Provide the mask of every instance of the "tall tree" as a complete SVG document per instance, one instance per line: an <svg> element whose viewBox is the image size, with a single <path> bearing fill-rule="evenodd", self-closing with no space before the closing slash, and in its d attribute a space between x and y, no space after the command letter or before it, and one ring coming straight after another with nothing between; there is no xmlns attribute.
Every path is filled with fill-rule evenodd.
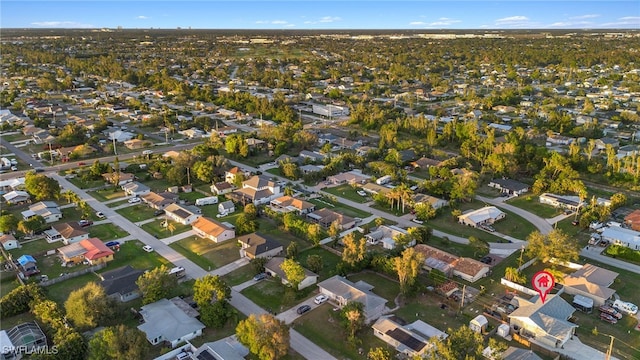
<svg viewBox="0 0 640 360"><path fill-rule="evenodd" d="M91 339L88 345L89 349L88 360L107 360L130 359L140 359L145 358L149 349L149 344L144 333L136 328L128 327L124 325L120 325L112 327L108 327L96 333Z"/></svg>
<svg viewBox="0 0 640 360"><path fill-rule="evenodd" d="M306 261L307 268L308 268L315 273L319 273L322 270L323 266L323 260L322 256L316 254L312 254L312 255L307 256Z"/></svg>
<svg viewBox="0 0 640 360"><path fill-rule="evenodd" d="M342 254L342 260L351 266L354 266L363 260L364 260L366 253L366 240L362 238L357 239L353 232L348 234L343 238L343 242L344 246Z"/></svg>
<svg viewBox="0 0 640 360"><path fill-rule="evenodd" d="M286 324L282 321L269 314L258 315L252 314L246 319L241 321L236 328L236 334L238 341L249 348L250 352L258 356L259 360L274 360L282 358L288 353L289 345L289 329Z"/></svg>
<svg viewBox="0 0 640 360"><path fill-rule="evenodd" d="M320 224L315 223L311 224L307 227L307 238L312 242L314 246L318 246L320 244L321 238L322 233Z"/></svg>
<svg viewBox="0 0 640 360"><path fill-rule="evenodd" d="M207 275L196 280L193 286L194 295L193 296L194 301L200 306L217 301L225 301L231 298L231 289L223 279L219 275L214 276L208 273Z"/></svg>
<svg viewBox="0 0 640 360"><path fill-rule="evenodd" d="M415 251L414 247L409 247L402 252L402 256L394 258L394 265L399 279L401 291L406 294L413 286L421 268L424 264L425 259L423 254Z"/></svg>
<svg viewBox="0 0 640 360"><path fill-rule="evenodd" d="M569 237L566 233L559 229L554 229L549 234L544 235L537 231L530 234L527 239L528 243L526 250L531 257L536 257L543 262L546 262L553 258L554 258L561 262L576 261L579 256L579 246L577 242Z"/></svg>
<svg viewBox="0 0 640 360"><path fill-rule="evenodd" d="M371 348L368 353L367 355L367 359L370 360L392 360L392 358L389 352L385 348L381 347L377 347L375 348Z"/></svg>
<svg viewBox="0 0 640 360"><path fill-rule="evenodd" d="M465 325L455 330L450 329L446 332L450 335L443 341L438 337L434 337L429 341L434 345L433 349L426 358L430 360L449 360L472 359L483 359L482 351L484 350L484 337L479 333L473 331Z"/></svg>
<svg viewBox="0 0 640 360"><path fill-rule="evenodd" d="M69 296L64 305L68 320L72 321L75 326L82 329L86 329L95 328L100 323L109 318L113 315L114 304L112 299L107 296L103 287L94 282L89 282L83 287L77 290L72 291Z"/></svg>
<svg viewBox="0 0 640 360"><path fill-rule="evenodd" d="M5 215L0 216L0 232L7 233L17 230L18 225L19 221L13 214L10 213Z"/></svg>
<svg viewBox="0 0 640 360"><path fill-rule="evenodd" d="M356 333L364 326L365 317L364 315L363 304L355 301L348 302L341 310L340 315L341 322L347 333L348 337L348 341L353 344L357 343Z"/></svg>
<svg viewBox="0 0 640 360"><path fill-rule="evenodd" d="M147 304L152 303L164 298L168 297L177 286L177 277L168 274L168 268L164 265L161 266L146 272L140 276L136 282L143 296L143 304Z"/></svg>
<svg viewBox="0 0 640 360"><path fill-rule="evenodd" d="M42 174L38 174L30 171L26 173L25 178L25 188L27 192L34 196L35 200L39 201L49 199L55 199L59 198L60 192L60 187L58 182L54 179L48 177Z"/></svg>
<svg viewBox="0 0 640 360"><path fill-rule="evenodd" d="M289 258L284 260L280 267L283 271L287 281L291 286L295 290L299 290L298 286L306 277L304 269L298 262L291 258Z"/></svg>

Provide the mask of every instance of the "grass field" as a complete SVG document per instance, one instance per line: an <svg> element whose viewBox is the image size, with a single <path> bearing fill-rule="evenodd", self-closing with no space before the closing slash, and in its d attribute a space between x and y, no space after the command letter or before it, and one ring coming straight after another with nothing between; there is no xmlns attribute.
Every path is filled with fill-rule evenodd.
<svg viewBox="0 0 640 360"><path fill-rule="evenodd" d="M388 301L386 305L390 308L395 307L395 298L400 294L400 287L398 282L391 280L376 273L367 271L349 275L348 279L353 282L363 281L373 286L372 292L384 298Z"/></svg>
<svg viewBox="0 0 640 360"><path fill-rule="evenodd" d="M193 192L187 193L183 192L179 194L179 198L183 200L187 201L192 204L197 200L197 199L206 197L205 195L200 193L196 191L191 191Z"/></svg>
<svg viewBox="0 0 640 360"><path fill-rule="evenodd" d="M8 251L13 257L15 259L25 254L34 256L39 256L44 254L49 250L55 249L65 245L61 242L48 243L43 237L42 239L34 240L24 243L21 242L21 248L13 249Z"/></svg>
<svg viewBox="0 0 640 360"><path fill-rule="evenodd" d="M88 228L89 236L98 238L103 241L107 241L122 238L130 235L119 227L111 223L104 223L106 224L94 225Z"/></svg>
<svg viewBox="0 0 640 360"><path fill-rule="evenodd" d="M355 188L348 184L344 184L336 187L327 187L323 189L323 191L334 195L340 197L360 203L365 203L372 200L370 196L362 196L357 193L358 189L359 188Z"/></svg>
<svg viewBox="0 0 640 360"><path fill-rule="evenodd" d="M463 225L458 223L449 212L446 212L433 219L427 220L426 225L435 229L448 233L454 234L463 237L468 238L472 236L477 237L475 238L489 242L503 242L506 240L482 230Z"/></svg>
<svg viewBox="0 0 640 360"><path fill-rule="evenodd" d="M157 219L141 226L145 231L159 239L170 237L174 235L182 233L187 231L191 229L191 225L184 225L174 222L170 220L175 226L175 231L171 232L166 228L161 225L166 219Z"/></svg>
<svg viewBox="0 0 640 360"><path fill-rule="evenodd" d="M123 197L123 201L126 195L123 191L118 188L108 187L110 188L97 190L89 192L90 195L98 200L102 201L106 201L111 200Z"/></svg>
<svg viewBox="0 0 640 360"><path fill-rule="evenodd" d="M513 198L507 201L507 203L531 212L543 218L551 218L558 215L562 213L562 210L545 204L540 203L538 197L531 195L525 195Z"/></svg>
<svg viewBox="0 0 640 360"><path fill-rule="evenodd" d="M282 284L279 278L269 278L262 280L240 292L246 296L262 308L270 312L280 313L294 306L310 295L318 287L311 286L299 291L295 291Z"/></svg>
<svg viewBox="0 0 640 360"><path fill-rule="evenodd" d="M518 215L506 209L501 208L499 209L508 215L504 219L497 222L492 225L495 228L497 232L514 237L514 238L519 239L525 240L531 233L537 230L535 226L532 223Z"/></svg>
<svg viewBox="0 0 640 360"><path fill-rule="evenodd" d="M325 196L320 199L310 199L309 201L315 204L317 209L328 208L337 212L340 212L347 216L365 218L371 215L371 214L365 211L358 209L352 207L338 202L333 201Z"/></svg>
<svg viewBox="0 0 640 360"><path fill-rule="evenodd" d="M149 219L154 217L154 212L155 210L145 205L141 204L139 204L132 206L123 208L115 211L132 222L137 222Z"/></svg>
<svg viewBox="0 0 640 360"><path fill-rule="evenodd" d="M240 258L239 249L237 242L232 240L217 244L209 240L194 236L180 240L169 245L169 246L183 255L204 269L212 270L228 264Z"/></svg>
<svg viewBox="0 0 640 360"><path fill-rule="evenodd" d="M319 281L321 281L338 274L336 270L338 264L341 260L339 256L321 247L314 247L303 251L298 254L297 259L302 266L306 267L306 261L309 255L317 255L321 256L323 261L323 265L322 270L318 273L319 277Z"/></svg>
<svg viewBox="0 0 640 360"><path fill-rule="evenodd" d="M229 286L233 286L241 284L252 279L256 274L256 272L251 265L248 265L232 271L224 275L223 278Z"/></svg>

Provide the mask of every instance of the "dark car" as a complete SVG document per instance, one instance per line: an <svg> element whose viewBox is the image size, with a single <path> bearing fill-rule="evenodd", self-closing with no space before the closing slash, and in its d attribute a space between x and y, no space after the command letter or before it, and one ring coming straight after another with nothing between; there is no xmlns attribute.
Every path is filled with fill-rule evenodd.
<svg viewBox="0 0 640 360"><path fill-rule="evenodd" d="M83 220L85 219L81 220L77 223L82 227L86 227L89 226L93 224L93 221L89 220Z"/></svg>
<svg viewBox="0 0 640 360"><path fill-rule="evenodd" d="M117 241L110 241L106 243L105 242L105 246L112 248L110 247L116 247L120 245L121 244Z"/></svg>
<svg viewBox="0 0 640 360"><path fill-rule="evenodd" d="M162 215L166 212L163 210L159 209L154 211L154 216L157 216Z"/></svg>
<svg viewBox="0 0 640 360"><path fill-rule="evenodd" d="M491 264L492 260L493 259L489 256L485 256L481 258L480 261L481 262L485 264Z"/></svg>
<svg viewBox="0 0 640 360"><path fill-rule="evenodd" d="M311 310L311 307L308 305L302 305L297 309L297 313L301 315Z"/></svg>
<svg viewBox="0 0 640 360"><path fill-rule="evenodd" d="M265 272L261 273L260 273L254 276L253 279L255 281L257 281L265 279L267 277L267 273L263 273Z"/></svg>

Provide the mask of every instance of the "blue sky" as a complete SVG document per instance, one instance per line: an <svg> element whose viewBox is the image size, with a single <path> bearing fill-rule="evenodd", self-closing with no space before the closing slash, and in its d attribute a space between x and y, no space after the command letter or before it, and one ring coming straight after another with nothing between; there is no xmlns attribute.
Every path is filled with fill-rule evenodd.
<svg viewBox="0 0 640 360"><path fill-rule="evenodd" d="M387 0L371 1L360 0L344 1L329 0L251 1L237 0L233 1L211 0L189 1L141 1L105 0L61 1L0 0L0 28L114 28L120 26L124 28L153 28L234 29L484 29L516 29L520 28L569 29L596 28L640 28L640 0L606 1L529 1L523 0L501 1L463 0L437 1L428 0L396 1Z"/></svg>

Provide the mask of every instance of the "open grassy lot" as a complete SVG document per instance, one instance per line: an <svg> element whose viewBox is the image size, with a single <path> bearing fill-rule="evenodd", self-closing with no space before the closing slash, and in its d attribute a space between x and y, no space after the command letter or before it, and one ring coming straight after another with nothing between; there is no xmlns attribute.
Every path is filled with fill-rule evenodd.
<svg viewBox="0 0 640 360"><path fill-rule="evenodd" d="M82 189L86 189L104 186L106 182L102 179L88 181L84 181L80 176L76 176L74 177L66 179L78 187Z"/></svg>
<svg viewBox="0 0 640 360"><path fill-rule="evenodd" d="M35 257L43 255L49 250L56 249L60 247L65 245L61 242L48 243L44 238L40 238L42 239L33 240L26 242L20 242L21 248L13 249L8 251L12 256L15 259L25 254L31 255Z"/></svg>
<svg viewBox="0 0 640 360"><path fill-rule="evenodd" d="M209 240L195 236L180 240L169 245L169 246L183 255L204 269L208 269L212 270L230 263L240 258L238 243L232 240L217 244Z"/></svg>
<svg viewBox="0 0 640 360"><path fill-rule="evenodd" d="M551 218L558 215L562 213L562 210L545 204L540 203L537 196L529 195L518 196L507 201L507 203L521 208L531 212L541 217L546 218Z"/></svg>
<svg viewBox="0 0 640 360"><path fill-rule="evenodd" d="M461 244L448 240L436 237L432 237L430 241L426 244L428 245L458 256L463 257L468 257L474 259L480 258L488 253L488 249L485 251L478 251L469 245Z"/></svg>
<svg viewBox="0 0 640 360"><path fill-rule="evenodd" d="M69 295L73 291L81 288L91 281L100 281L100 278L93 273L92 272L73 278L68 279L44 288L49 298L62 306L63 306Z"/></svg>
<svg viewBox="0 0 640 360"><path fill-rule="evenodd" d="M125 199L126 194L119 188L108 187L110 188L91 191L90 190L89 194L96 199L102 201L106 201L121 198Z"/></svg>
<svg viewBox="0 0 640 360"><path fill-rule="evenodd" d="M332 304L326 303L299 317L292 325L293 329L299 332L308 339L312 339L315 344L339 359L366 359L366 355L371 348L382 347L388 350L392 354L396 354L395 350L391 348L381 340L374 336L370 327L366 326L355 335L362 343L357 346L352 346L346 342L347 334L341 324L338 316L339 312L333 311ZM358 354L358 348L363 348L363 354Z"/></svg>
<svg viewBox="0 0 640 360"><path fill-rule="evenodd" d="M179 198L183 200L187 201L192 204L197 200L197 199L206 197L205 195L200 193L196 191L191 191L193 192L187 193L183 192L179 194Z"/></svg>
<svg viewBox="0 0 640 360"><path fill-rule="evenodd" d="M320 199L314 199L308 200L316 205L316 209L328 208L337 212L340 212L347 216L365 218L371 215L371 214L362 210L354 208L350 206L333 201L325 196Z"/></svg>
<svg viewBox="0 0 640 360"><path fill-rule="evenodd" d="M372 200L370 196L362 196L357 193L358 188L355 188L348 184L344 184L336 187L327 187L322 190L326 192L330 193L336 196L344 198L360 203L364 203Z"/></svg>
<svg viewBox="0 0 640 360"><path fill-rule="evenodd" d="M2 272L0 275L0 298L13 290L19 286L20 284L16 277L15 273L9 272ZM3 322L3 327L5 327L4 324Z"/></svg>
<svg viewBox="0 0 640 360"><path fill-rule="evenodd" d="M155 210L143 204L138 204L131 206L127 207L116 210L116 212L123 216L132 222L137 222L149 219L154 217L154 212Z"/></svg>
<svg viewBox="0 0 640 360"><path fill-rule="evenodd" d="M395 281L374 272L365 271L355 274L349 275L348 279L353 282L362 281L366 282L374 287L372 291L376 294L388 300L387 306L391 308L395 307L394 301L400 292L399 283Z"/></svg>
<svg viewBox="0 0 640 360"><path fill-rule="evenodd" d="M317 255L321 256L323 261L323 265L322 269L319 273L319 281L324 280L337 274L336 268L338 264L341 260L339 256L321 247L313 247L298 253L297 259L301 265L306 267L306 261L309 255Z"/></svg>
<svg viewBox="0 0 640 360"><path fill-rule="evenodd" d="M269 278L262 280L240 292L246 296L262 308L268 311L278 313L282 312L296 305L304 299L308 297L312 292L316 291L317 287L311 286L299 291L295 291L291 288L289 288L282 284L279 278Z"/></svg>
<svg viewBox="0 0 640 360"><path fill-rule="evenodd" d="M90 220L97 220L99 219L95 216L95 212L91 211L88 217L84 217L80 209L73 207L70 207L61 209L63 216L61 220L51 224L54 224L72 221L76 221L84 218Z"/></svg>
<svg viewBox="0 0 640 360"><path fill-rule="evenodd" d="M146 270L154 268L164 264L171 267L171 264L165 259L155 252L148 253L142 249L143 243L136 241L128 241L121 245L119 250L115 253L113 261L109 263L107 267L101 270L100 272L111 270L122 266L129 265L137 269Z"/></svg>
<svg viewBox="0 0 640 360"><path fill-rule="evenodd" d="M110 208L114 208L118 207L122 205L126 205L128 203L128 199L121 199L123 200L112 202L105 205Z"/></svg>
<svg viewBox="0 0 640 360"><path fill-rule="evenodd" d="M401 205L399 210L396 204L395 203L393 208L390 208L392 207L386 205L382 205L378 203L374 203L371 207L397 216L402 216L407 214L410 212L410 208L406 205L403 213L402 209Z"/></svg>
<svg viewBox="0 0 640 360"><path fill-rule="evenodd" d="M161 225L165 220L163 219L157 219L153 221L145 224L141 226L145 231L159 239L166 238L190 230L192 226L184 225L171 221L175 226L175 231L171 232L166 228Z"/></svg>
<svg viewBox="0 0 640 360"><path fill-rule="evenodd" d="M119 227L111 223L104 223L106 224L93 225L88 228L90 237L97 237L103 241L107 241L122 238L130 235L125 231Z"/></svg>
<svg viewBox="0 0 640 360"><path fill-rule="evenodd" d="M499 209L507 214L505 218L497 222L492 225L497 231L503 234L511 236L515 238L524 240L533 232L537 230L535 226L532 223L518 215L506 209L501 208Z"/></svg>
<svg viewBox="0 0 640 360"><path fill-rule="evenodd" d="M226 282L229 286L233 286L241 284L252 279L257 273L251 265L248 265L232 271L226 274L222 277Z"/></svg>
<svg viewBox="0 0 640 360"><path fill-rule="evenodd" d="M458 315L456 309L449 307L441 310L440 306L444 299L438 295L432 292L426 292L404 299L403 306L393 313L409 323L417 320L421 320L441 330L446 332L448 328L456 329L464 324L468 325L468 321L462 317Z"/></svg>
<svg viewBox="0 0 640 360"><path fill-rule="evenodd" d="M467 238L473 236L478 239L490 242L505 242L505 240L488 232L460 224L455 220L453 218L449 212L446 212L433 219L428 220L425 225L441 231Z"/></svg>

